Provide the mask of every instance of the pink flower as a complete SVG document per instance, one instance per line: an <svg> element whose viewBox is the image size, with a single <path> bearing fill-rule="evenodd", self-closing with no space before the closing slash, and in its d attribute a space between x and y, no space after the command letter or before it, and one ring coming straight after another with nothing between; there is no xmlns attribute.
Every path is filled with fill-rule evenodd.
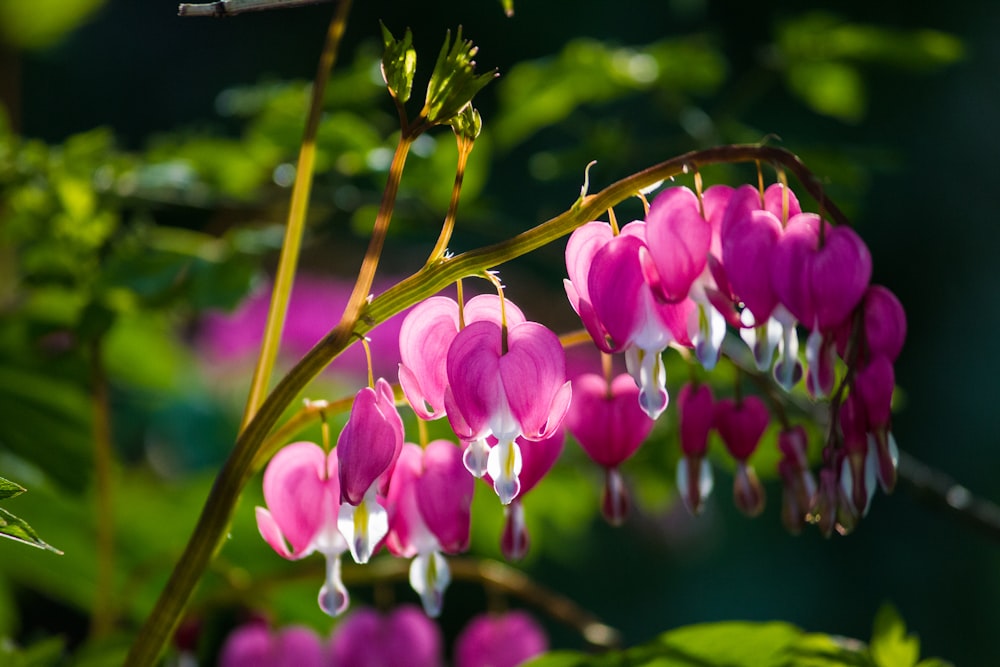
<svg viewBox="0 0 1000 667"><path fill-rule="evenodd" d="M769 421L769 413L762 400L755 396L745 396L738 402L733 399L722 399L716 403L713 414L713 423L730 454L736 459L737 466L734 481L734 500L738 509L748 516L757 516L763 511L765 502L764 490L752 466L746 462L756 449Z"/></svg>
<svg viewBox="0 0 1000 667"><path fill-rule="evenodd" d="M628 507L628 497L622 484L618 466L630 457L648 436L655 422L642 411L637 399L639 391L631 377L624 374L617 376L610 384L599 374L583 374L573 380L573 399L565 421L567 428L592 460L606 468L607 476L601 507L606 519L616 526L624 520Z"/></svg>
<svg viewBox="0 0 1000 667"><path fill-rule="evenodd" d="M348 606L348 594L340 579L340 554L349 548L338 528L337 519L340 496L337 459L333 454L327 455L319 446L309 442L297 442L282 448L272 459L264 472L263 489L267 508L256 507L256 519L261 536L281 556L290 560L297 560L317 551L327 558L326 580L319 594L319 605L327 614L334 616L342 612Z"/></svg>
<svg viewBox="0 0 1000 667"><path fill-rule="evenodd" d="M265 623L257 621L241 626L229 634L221 649L219 657L219 667L323 667L328 664L325 647L319 637L313 630L300 626L289 626L276 633L272 632Z"/></svg>
<svg viewBox="0 0 1000 667"><path fill-rule="evenodd" d="M889 359L884 356L877 356L856 374L854 388L859 397L867 420L868 428L873 437L877 460L877 472L879 482L885 492L890 493L895 487L898 459L898 448L891 431L891 401L895 383L894 369Z"/></svg>
<svg viewBox="0 0 1000 667"><path fill-rule="evenodd" d="M807 438L805 430L802 426L797 426L781 431L778 436L778 447L783 456L778 464L778 471L783 483L782 520L787 530L794 534L800 533L809 515L814 513L817 500L817 485L809 467L807 456Z"/></svg>
<svg viewBox="0 0 1000 667"><path fill-rule="evenodd" d="M463 466L461 450L452 442L445 440L434 440L424 449L412 444L404 445L394 470L387 499L389 530L386 545L394 555L413 559L410 570L410 584L420 596L428 616L435 617L440 613L444 591L451 580L447 562L440 552L459 553L468 548L471 506L474 481Z"/></svg>
<svg viewBox="0 0 1000 667"><path fill-rule="evenodd" d="M443 667L442 637L438 626L418 608L412 605L401 605L385 616L365 607L354 612L335 628L331 640L332 665L354 667Z"/></svg>
<svg viewBox="0 0 1000 667"><path fill-rule="evenodd" d="M711 389L707 384L695 386L687 384L681 390L678 396L678 421L679 437L683 455L678 464L676 481L679 494L685 506L691 514L696 515L700 513L705 499L710 495L714 482L711 466L706 458L708 436L713 422L713 397Z"/></svg>
<svg viewBox="0 0 1000 667"><path fill-rule="evenodd" d="M478 321L470 324L458 333L450 347L447 360L449 387L446 396L447 413L453 429L463 441L483 441L492 434L499 442L488 452L487 469L501 502L506 506L520 491L519 475L522 464L517 438L533 441L546 439L557 431L569 406L572 384L565 380L565 358L559 339L545 327L534 322L522 322L504 330L494 322Z"/></svg>
<svg viewBox="0 0 1000 667"><path fill-rule="evenodd" d="M355 398L348 421L338 439L336 450L339 466L341 502L338 524L341 532L347 538L353 558L359 563L367 562L375 548L388 532L387 514L376 496L386 494L391 473L402 447L403 439L403 423L395 407L392 387L380 377L373 388L367 387L360 390Z"/></svg>
<svg viewBox="0 0 1000 667"><path fill-rule="evenodd" d="M665 389L666 378L660 353L673 341L690 346L687 330L687 318L696 309L693 302L685 300L678 304L657 304L644 273L639 254L645 250L646 223L636 221L625 226L620 235L614 236L609 225L597 222L588 223L575 231L567 245L566 260L570 280L564 282L571 303L599 348L607 353L624 351L629 372L641 390L639 400L647 414L654 419L666 409L669 398Z"/></svg>
<svg viewBox="0 0 1000 667"><path fill-rule="evenodd" d="M521 611L513 611L502 614L485 614L473 617L456 639L454 653L455 667L515 667L546 651L548 647L548 640L544 631L530 615Z"/></svg>

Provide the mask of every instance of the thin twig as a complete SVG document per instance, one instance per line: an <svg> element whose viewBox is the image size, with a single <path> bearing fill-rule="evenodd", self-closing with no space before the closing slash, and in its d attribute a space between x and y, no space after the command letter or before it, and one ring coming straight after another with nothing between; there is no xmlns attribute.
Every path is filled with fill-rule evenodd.
<svg viewBox="0 0 1000 667"><path fill-rule="evenodd" d="M909 487L916 497L940 508L995 540L1000 541L1000 505L976 495L945 473L917 460L913 456L901 451L899 455L898 470L899 479Z"/></svg>
<svg viewBox="0 0 1000 667"><path fill-rule="evenodd" d="M275 9L283 9L329 2L332 0L219 0L214 2L196 4L192 3L181 3L178 7L178 16L189 17L209 16L214 17L234 16L242 13Z"/></svg>

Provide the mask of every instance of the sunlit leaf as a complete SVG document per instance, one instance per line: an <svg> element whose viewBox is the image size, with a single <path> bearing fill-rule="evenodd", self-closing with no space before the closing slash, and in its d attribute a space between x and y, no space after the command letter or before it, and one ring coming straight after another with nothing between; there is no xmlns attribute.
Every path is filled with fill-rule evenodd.
<svg viewBox="0 0 1000 667"><path fill-rule="evenodd" d="M0 31L8 43L27 48L40 48L48 46L57 41L68 32L76 28L104 4L104 0L34 0L28 3L21 0L0 0Z"/></svg>
<svg viewBox="0 0 1000 667"><path fill-rule="evenodd" d="M12 514L0 506L0 535L16 541L61 555L63 552L48 544L40 538L36 532L27 522Z"/></svg>
<svg viewBox="0 0 1000 667"><path fill-rule="evenodd" d="M0 500L1 500L17 496L26 491L22 486L6 479L0 477Z"/></svg>
<svg viewBox="0 0 1000 667"><path fill-rule="evenodd" d="M905 623L893 605L886 603L879 608L874 621L870 649L872 658L878 667L913 667L919 658L920 648L919 639L913 635L907 635Z"/></svg>
<svg viewBox="0 0 1000 667"><path fill-rule="evenodd" d="M804 102L816 112L850 122L857 122L863 117L866 110L866 93L860 74L854 66L834 61L805 61L795 63L789 68L788 75L789 86Z"/></svg>

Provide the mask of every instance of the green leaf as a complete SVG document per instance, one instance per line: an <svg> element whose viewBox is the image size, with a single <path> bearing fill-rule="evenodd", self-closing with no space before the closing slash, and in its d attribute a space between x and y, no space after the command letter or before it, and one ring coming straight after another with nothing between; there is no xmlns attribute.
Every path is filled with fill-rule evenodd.
<svg viewBox="0 0 1000 667"><path fill-rule="evenodd" d="M679 628L661 635L653 646L652 655L664 655L682 658L689 662L685 664L730 665L752 665L756 667L780 666L785 664L785 655L803 633L798 627L782 622L756 623L735 621L695 625Z"/></svg>
<svg viewBox="0 0 1000 667"><path fill-rule="evenodd" d="M821 61L811 62L796 62L788 71L788 83L792 91L817 113L834 117L847 122L857 122L864 116L866 108L866 93L860 74L854 66L845 63L833 61Z"/></svg>
<svg viewBox="0 0 1000 667"><path fill-rule="evenodd" d="M584 667L590 663L587 655L581 653L569 651L554 651L539 656L524 663L521 667Z"/></svg>
<svg viewBox="0 0 1000 667"><path fill-rule="evenodd" d="M913 667L919 658L919 640L915 635L906 635L906 628L903 620L894 606L889 603L884 603L877 612L874 622L872 638L870 644L870 652L873 660L878 667Z"/></svg>
<svg viewBox="0 0 1000 667"><path fill-rule="evenodd" d="M0 507L0 535L1 535L22 543L62 555L63 552L55 548L43 541L31 527L28 523L12 514L4 509Z"/></svg>
<svg viewBox="0 0 1000 667"><path fill-rule="evenodd" d="M450 41L450 31L447 33L428 85L423 113L431 123L438 124L450 123L471 101L474 95L498 75L495 69L479 76L474 73L476 63L473 59L479 49L469 40L462 40L462 28L459 26L453 45Z"/></svg>
<svg viewBox="0 0 1000 667"><path fill-rule="evenodd" d="M381 73L391 95L401 103L407 102L411 95L413 80L416 69L416 52L412 45L412 34L409 28L405 29L403 40L396 40L384 23L380 23L385 47L381 62Z"/></svg>
<svg viewBox="0 0 1000 667"><path fill-rule="evenodd" d="M65 648L65 637L50 637L39 641L25 648L20 648L13 644L5 641L0 642L0 662L7 667L51 667L59 663Z"/></svg>
<svg viewBox="0 0 1000 667"><path fill-rule="evenodd" d="M26 489L18 484L0 477L0 500L14 497L26 491Z"/></svg>

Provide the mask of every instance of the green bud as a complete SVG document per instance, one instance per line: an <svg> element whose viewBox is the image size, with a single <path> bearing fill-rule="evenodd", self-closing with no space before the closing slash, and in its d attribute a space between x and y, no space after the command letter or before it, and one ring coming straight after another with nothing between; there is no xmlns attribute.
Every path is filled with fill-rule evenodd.
<svg viewBox="0 0 1000 667"><path fill-rule="evenodd" d="M480 114L471 104L467 104L452 120L450 123L456 135L461 139L473 141L479 136L482 128L482 122Z"/></svg>
<svg viewBox="0 0 1000 667"><path fill-rule="evenodd" d="M474 74L475 64L473 58L479 50L469 40L463 41L460 26L454 44L450 43L450 30L447 34L428 85L424 113L427 119L433 124L448 124L469 104L476 93L497 76L496 69L481 75Z"/></svg>
<svg viewBox="0 0 1000 667"><path fill-rule="evenodd" d="M391 95L402 104L410 98L413 80L416 69L416 52L412 45L412 32L407 28L401 41L397 41L392 34L384 24L380 24L382 31L385 48L381 63L381 73Z"/></svg>

